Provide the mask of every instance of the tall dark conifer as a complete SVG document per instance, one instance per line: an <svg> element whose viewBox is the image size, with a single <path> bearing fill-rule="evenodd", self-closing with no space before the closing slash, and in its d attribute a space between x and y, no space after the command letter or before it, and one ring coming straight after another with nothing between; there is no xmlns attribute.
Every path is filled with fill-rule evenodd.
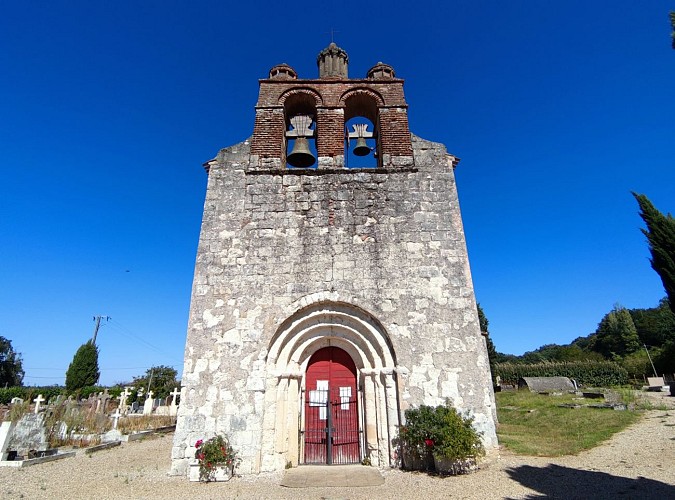
<svg viewBox="0 0 675 500"><path fill-rule="evenodd" d="M660 276L669 301L670 308L675 314L675 219L669 214L665 215L657 210L645 195L632 193L636 199L641 210L640 215L647 225L647 229L641 229L648 240L651 256L650 262L653 268Z"/></svg>
<svg viewBox="0 0 675 500"><path fill-rule="evenodd" d="M75 391L85 387L96 385L100 375L98 363L98 349L91 339L78 349L66 373L66 388L70 391Z"/></svg>

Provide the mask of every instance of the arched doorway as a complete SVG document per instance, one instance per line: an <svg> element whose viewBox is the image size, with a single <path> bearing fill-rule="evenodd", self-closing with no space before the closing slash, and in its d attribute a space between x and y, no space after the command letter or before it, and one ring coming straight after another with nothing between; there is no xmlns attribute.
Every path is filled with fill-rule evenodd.
<svg viewBox="0 0 675 500"><path fill-rule="evenodd" d="M360 462L357 392L356 366L347 352L337 347L330 346L319 349L311 356L306 370L305 391L304 461L307 464L350 464Z"/></svg>
<svg viewBox="0 0 675 500"><path fill-rule="evenodd" d="M352 386L352 399L358 401L348 406L355 409L358 426L356 453L349 458L357 462L367 457L374 466L388 466L397 463L396 450L391 441L397 434L401 414L398 397L398 380L396 356L388 334L378 320L370 313L349 303L338 301L337 292L299 308L289 306L289 316L280 326L271 340L265 361L267 377L264 395L264 437L261 453L262 470L281 470L289 463L294 466L306 463L328 463L328 453L324 451L325 462L318 455L313 461L306 462L307 412L309 403L312 390L316 391L316 380L328 380L314 376L314 386L308 372L313 356L325 348L332 347L349 355L345 364L354 375L356 384ZM327 449L326 428L327 421L323 421L323 436L314 436L316 448Z"/></svg>

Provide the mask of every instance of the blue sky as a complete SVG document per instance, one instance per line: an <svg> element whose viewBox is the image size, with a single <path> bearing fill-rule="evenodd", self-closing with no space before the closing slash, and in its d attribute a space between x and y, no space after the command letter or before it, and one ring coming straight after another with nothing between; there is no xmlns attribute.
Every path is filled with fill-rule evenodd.
<svg viewBox="0 0 675 500"><path fill-rule="evenodd" d="M675 212L675 51L671 49L668 15L675 3L664 1L457 1L396 5L390 2L328 3L249 2L228 6L226 2L118 1L0 2L0 333L23 355L27 386L60 383L76 349L92 335L94 314L112 317L99 331L101 383L123 382L159 363L181 369L193 271L207 178L201 166L221 149L251 135L258 84L272 66L286 61L304 78L316 77L316 54L330 42L330 29L336 29L335 41L350 54L350 77L360 77L379 60L392 65L405 82L411 130L420 137L445 143L462 160L456 172L476 294L490 321L491 332L498 351L518 354L546 343L565 343L591 332L616 302L630 308L655 306L665 292L651 267L632 190L646 194L663 212Z"/></svg>

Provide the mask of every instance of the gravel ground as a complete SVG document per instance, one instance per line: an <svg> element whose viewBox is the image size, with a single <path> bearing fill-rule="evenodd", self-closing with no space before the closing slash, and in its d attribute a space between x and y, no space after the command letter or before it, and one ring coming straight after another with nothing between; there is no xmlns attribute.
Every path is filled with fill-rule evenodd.
<svg viewBox="0 0 675 500"><path fill-rule="evenodd" d="M640 421L597 448L574 456L547 458L516 456L503 449L487 457L477 472L465 476L445 478L396 470L382 470L386 484L375 487L362 487L289 489L278 485L283 473L264 475L253 478L236 477L226 483L190 483L186 479L167 476L173 435L162 435L142 441L124 443L119 447L87 456L80 451L76 457L20 469L0 467L0 498L34 498L93 499L122 498L132 499L175 498L195 499L226 498L293 499L300 498L327 499L461 498L472 499L503 498L614 498L667 499L675 496L675 399L660 397L672 409L647 411Z"/></svg>

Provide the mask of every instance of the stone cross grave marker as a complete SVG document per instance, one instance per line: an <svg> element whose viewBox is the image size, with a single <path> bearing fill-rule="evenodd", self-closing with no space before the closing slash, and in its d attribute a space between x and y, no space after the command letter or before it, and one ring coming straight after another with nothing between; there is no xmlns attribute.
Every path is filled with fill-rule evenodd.
<svg viewBox="0 0 675 500"><path fill-rule="evenodd" d="M176 416L177 414L177 398L180 394L180 391L175 386L174 390L170 393L172 397L172 400L169 407L169 415L172 416Z"/></svg>
<svg viewBox="0 0 675 500"><path fill-rule="evenodd" d="M39 394L38 397L33 400L33 401L35 404L35 408L34 413L36 414L39 412L40 404L45 401L45 398L41 395L43 394Z"/></svg>
<svg viewBox="0 0 675 500"><path fill-rule="evenodd" d="M131 393L132 387L126 386L123 391L118 398L120 400L120 404L119 407L122 414L125 414L127 411L127 406L126 402L128 397Z"/></svg>
<svg viewBox="0 0 675 500"><path fill-rule="evenodd" d="M113 429L117 429L119 418L121 417L120 408L118 407L115 412L112 416L113 420Z"/></svg>
<svg viewBox="0 0 675 500"><path fill-rule="evenodd" d="M100 394L100 413L106 413L107 403L110 398L110 393L109 395L108 390L107 388L101 393ZM99 408L97 408L97 412L99 412Z"/></svg>
<svg viewBox="0 0 675 500"><path fill-rule="evenodd" d="M153 399L154 392L151 389L147 394L144 404L143 413L143 415L150 415L152 412L154 400Z"/></svg>

